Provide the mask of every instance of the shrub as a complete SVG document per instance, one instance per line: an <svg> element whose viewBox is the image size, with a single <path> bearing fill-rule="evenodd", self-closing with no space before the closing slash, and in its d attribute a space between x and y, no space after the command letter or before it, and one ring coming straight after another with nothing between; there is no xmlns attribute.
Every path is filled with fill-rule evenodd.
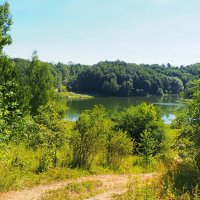
<svg viewBox="0 0 200 200"><path fill-rule="evenodd" d="M145 103L142 104L137 106L133 106L122 112L114 119L115 121L116 127L115 125L116 130L121 130L126 132L133 138L136 143L136 149L137 153L144 153L142 152L144 148L139 148L142 146L138 144L142 142L141 140L144 135L145 130L149 133L148 137L155 141L154 142L152 154L153 155L155 155L160 152L162 143L165 139L165 133L163 123L156 108L152 104L148 105Z"/></svg>
<svg viewBox="0 0 200 200"><path fill-rule="evenodd" d="M105 110L102 106L95 106L92 110L88 111L84 111L81 115L79 120L77 122L75 127L75 131L72 137L73 155L73 163L72 161L73 166L90 168L94 161L100 159L99 163L103 163L104 158L106 158L109 165L115 165L115 168L119 166L122 159L124 157L131 153L132 153L133 145L131 138L121 131L117 131L113 130L113 123L108 119L107 114Z"/></svg>
<svg viewBox="0 0 200 200"><path fill-rule="evenodd" d="M199 185L198 185L200 180L199 177L199 171L195 166L195 164L191 161L184 161L184 162L177 164L177 166L175 168L168 171L165 177L165 188L172 191L176 196L180 196L184 194L188 193L191 195L195 195L196 189Z"/></svg>
<svg viewBox="0 0 200 200"><path fill-rule="evenodd" d="M139 144L139 148L141 153L140 154L144 160L145 165L151 164L149 163L151 162L153 155L154 151L156 144L156 143L155 139L151 136L150 132L146 131L143 131L145 132L141 134L141 139Z"/></svg>
<svg viewBox="0 0 200 200"><path fill-rule="evenodd" d="M111 128L110 123L106 118L107 113L106 113L105 109L101 106L96 106L91 110L85 111L81 114L80 118L77 122L75 127L75 131L72 137L73 153L73 166L80 167L85 167L89 168L92 164L92 163L98 154L101 153L105 152L106 142L106 135L110 132Z"/></svg>
<svg viewBox="0 0 200 200"><path fill-rule="evenodd" d="M116 132L112 132L108 140L107 147L107 164L115 168L119 168L124 157L128 156L128 155L132 154L133 150L133 142L131 138L127 134L122 132L123 131L120 131Z"/></svg>

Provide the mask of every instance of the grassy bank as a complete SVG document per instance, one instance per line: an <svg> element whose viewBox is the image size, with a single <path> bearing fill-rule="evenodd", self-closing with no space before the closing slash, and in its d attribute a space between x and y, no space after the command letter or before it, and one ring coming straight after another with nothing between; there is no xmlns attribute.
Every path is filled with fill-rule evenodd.
<svg viewBox="0 0 200 200"><path fill-rule="evenodd" d="M58 94L61 95L59 96L66 98L75 100L78 99L91 99L95 97L91 95L81 94L76 93L72 92L62 92Z"/></svg>

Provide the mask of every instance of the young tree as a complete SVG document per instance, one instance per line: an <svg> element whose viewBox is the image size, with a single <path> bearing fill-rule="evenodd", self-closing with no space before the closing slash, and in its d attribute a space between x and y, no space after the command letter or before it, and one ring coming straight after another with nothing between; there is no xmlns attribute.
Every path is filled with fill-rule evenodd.
<svg viewBox="0 0 200 200"><path fill-rule="evenodd" d="M46 105L42 106L38 109L38 115L34 117L36 123L38 124L39 128L39 132L42 133L43 137L43 143L42 145L46 147L49 151L51 154L53 165L55 168L57 165L57 159L58 161L57 153L60 147L65 144L69 135L67 135L67 129L66 124L64 120L64 115L66 112L67 108L64 106L53 101L49 101Z"/></svg>
<svg viewBox="0 0 200 200"><path fill-rule="evenodd" d="M37 53L35 50L32 57L32 63L31 61L29 72L30 80L29 84L31 89L31 98L30 102L31 108L31 113L32 115L36 115L38 113L38 109L40 106L44 105L50 100L50 96L52 91L53 83L53 78L50 69L50 65L46 63L42 63L38 58Z"/></svg>
<svg viewBox="0 0 200 200"><path fill-rule="evenodd" d="M151 133L145 130L141 135L141 139L139 145L140 151L141 153L139 154L143 157L145 164L146 165L150 164L152 158L155 150L156 142L154 138L152 137Z"/></svg>
<svg viewBox="0 0 200 200"><path fill-rule="evenodd" d="M18 100L19 98L17 95L17 91L19 90L18 85L15 79L16 75L16 73L13 62L11 62L9 58L5 56L1 56L0 59L0 139L8 141L14 136L14 132L13 132L17 125L17 121L20 117L21 115L20 108Z"/></svg>
<svg viewBox="0 0 200 200"><path fill-rule="evenodd" d="M77 122L75 127L75 131L76 131L73 135L72 139L73 151L73 165L79 167L87 167L89 168L96 157L99 153L101 153L107 149L105 149L106 143L106 137L107 135L111 130L110 122L106 117L107 114L105 108L101 106L96 106L92 109L94 110L89 110L85 111L81 114L80 118Z"/></svg>

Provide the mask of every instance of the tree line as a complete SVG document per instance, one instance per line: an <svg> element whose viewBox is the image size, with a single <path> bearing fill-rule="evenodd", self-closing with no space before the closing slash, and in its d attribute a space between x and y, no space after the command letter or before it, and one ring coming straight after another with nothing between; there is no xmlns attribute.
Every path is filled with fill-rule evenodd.
<svg viewBox="0 0 200 200"><path fill-rule="evenodd" d="M169 64L167 66L163 65L147 65L143 64L139 65L130 63L126 63L122 61L105 61L91 66L78 64L67 65L60 63L55 64L49 63L51 70L52 76L54 76L54 87L59 91L67 91L65 90L81 93L91 93L109 96L139 96L152 95L175 94L179 94L184 91L184 95L187 97L191 96L193 87L192 82L195 79L199 77L200 72L199 68L200 64L196 64L187 66L174 67ZM30 61L22 59L13 59L20 72L26 77L26 67L30 65Z"/></svg>

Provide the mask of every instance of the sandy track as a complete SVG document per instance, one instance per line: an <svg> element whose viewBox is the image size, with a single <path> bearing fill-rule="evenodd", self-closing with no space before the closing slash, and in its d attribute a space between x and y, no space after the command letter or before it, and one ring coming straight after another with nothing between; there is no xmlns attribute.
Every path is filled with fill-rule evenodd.
<svg viewBox="0 0 200 200"><path fill-rule="evenodd" d="M87 199L90 200L102 200L109 199L115 194L120 194L125 192L126 190L125 188L130 178L131 177L127 175L96 175L92 176L84 177L72 180L68 180L60 182L50 184L46 185L41 185L28 189L27 189L20 191L11 191L4 193L0 193L0 200L40 200L43 195L47 192L53 190L60 189L66 186L70 183L79 183L85 181L92 180L97 180L102 181L105 192L102 193L94 197ZM152 174L143 174L139 175L134 175L130 176L133 178L136 178L141 177L139 178L146 179L150 178L154 175Z"/></svg>
<svg viewBox="0 0 200 200"><path fill-rule="evenodd" d="M86 199L89 200L111 200L113 196L114 195L118 194L122 194L126 192L127 190L127 188L126 187L129 180L140 180L142 182L146 182L146 181L151 179L158 174L151 173L148 173L144 174L134 175L127 177L127 176L122 179L120 184L116 184L116 181L115 183L112 188L111 186L110 189L106 190L105 191L105 192L99 194L93 197ZM109 188L109 184L105 184L108 186Z"/></svg>

